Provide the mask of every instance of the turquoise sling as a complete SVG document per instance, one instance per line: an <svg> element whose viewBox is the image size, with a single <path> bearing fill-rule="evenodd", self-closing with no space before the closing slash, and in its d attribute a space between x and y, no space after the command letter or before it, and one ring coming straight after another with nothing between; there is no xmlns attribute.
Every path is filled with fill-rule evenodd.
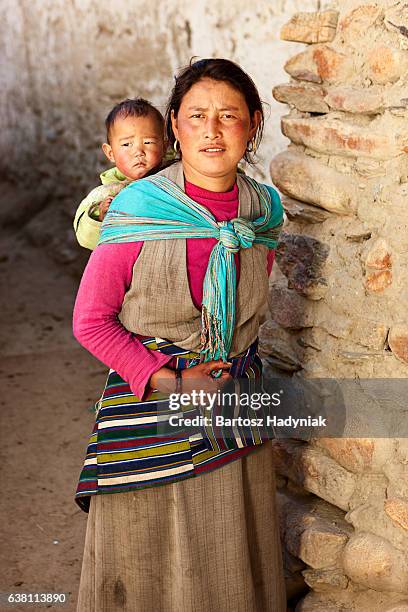
<svg viewBox="0 0 408 612"><path fill-rule="evenodd" d="M234 254L242 248L249 248L254 244L262 244L271 249L276 248L283 221L283 211L279 196L275 190L258 183L249 177L245 177L259 197L264 215L252 221L240 217L227 221L217 222L213 215L202 205L189 198L179 186L165 176L155 175L132 183L116 196L103 222L99 244L103 244L164 239L213 238L219 240L211 252L203 286L201 349L201 361L220 360L227 361L232 342L235 322L236 276Z"/></svg>

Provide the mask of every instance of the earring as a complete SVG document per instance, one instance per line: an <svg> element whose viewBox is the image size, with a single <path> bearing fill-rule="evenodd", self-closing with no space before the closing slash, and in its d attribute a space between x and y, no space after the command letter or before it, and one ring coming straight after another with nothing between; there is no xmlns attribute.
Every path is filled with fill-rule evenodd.
<svg viewBox="0 0 408 612"><path fill-rule="evenodd" d="M255 138L252 138L247 144L247 152L252 153L250 152L256 153L257 148L255 140Z"/></svg>
<svg viewBox="0 0 408 612"><path fill-rule="evenodd" d="M173 145L173 148L176 154L178 153L178 141L176 138Z"/></svg>

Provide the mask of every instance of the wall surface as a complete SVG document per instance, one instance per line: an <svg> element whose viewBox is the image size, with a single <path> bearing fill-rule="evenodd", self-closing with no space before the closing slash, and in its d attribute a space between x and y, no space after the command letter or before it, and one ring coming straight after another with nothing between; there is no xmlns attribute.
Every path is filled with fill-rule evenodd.
<svg viewBox="0 0 408 612"><path fill-rule="evenodd" d="M315 11L322 4L317 0L261 0L253 4L243 0L219 0L199 1L181 0L154 2L147 0L70 0L5 0L2 4L0 24L0 82L2 93L0 110L1 140L1 174L6 181L1 192L9 194L15 183L29 187L29 191L6 198L0 216L16 220L24 210L27 217L47 203L59 204L70 216L81 195L98 182L98 173L107 167L99 145L104 139L103 121L110 108L121 99L138 95L146 97L163 110L177 70L188 63L192 56L223 56L238 62L254 79L265 102L267 119L264 141L259 153L260 163L254 175L269 181L268 164L272 156L285 147L287 142L279 129L279 116L286 111L271 97L272 86L286 80L283 66L288 57L303 47L295 43L289 44L279 40L280 27L295 11Z"/></svg>
<svg viewBox="0 0 408 612"><path fill-rule="evenodd" d="M282 538L289 557L285 555L291 593L303 590L295 574L300 574L312 591L296 606L296 612L399 612L408 611L408 453L406 407L408 368L407 278L408 250L408 121L408 3L404 0L343 0L337 11L305 17L294 14L282 31L288 41L305 41L304 49L284 65L291 80L273 89L275 98L291 107L282 121L282 131L291 141L287 149L271 159L271 177L280 190L289 221L281 235L269 302L272 318L263 329L266 379L276 371L292 374L291 387L308 381L323 393L306 405L306 411L327 416L327 427L309 431L310 441L301 429L289 431L293 439L274 439L276 467L281 477L278 499L281 511ZM336 379L337 393L325 386L324 379ZM293 400L287 409L290 415L296 404Z"/></svg>

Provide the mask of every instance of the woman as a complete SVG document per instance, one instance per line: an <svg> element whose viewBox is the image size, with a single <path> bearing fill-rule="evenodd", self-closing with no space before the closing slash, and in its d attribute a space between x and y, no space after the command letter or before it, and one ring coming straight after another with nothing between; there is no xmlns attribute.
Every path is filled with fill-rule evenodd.
<svg viewBox="0 0 408 612"><path fill-rule="evenodd" d="M203 388L213 392L232 379L260 377L261 364L257 351L257 334L266 297L276 242L282 220L282 209L276 192L236 172L240 159L250 160L262 136L263 114L260 97L251 79L236 64L224 59L208 59L194 63L179 73L166 110L167 136L182 160L152 177L133 183L116 198L103 224L101 241L91 257L81 282L74 313L74 332L81 344L112 369L101 401L77 492L77 502L89 513L78 605L78 612L112 612L123 610L138 612L281 612L286 609L275 503L275 484L271 458L271 442L264 442L255 431L231 438L214 436L206 429L184 434L163 428L169 413L168 393Z"/></svg>

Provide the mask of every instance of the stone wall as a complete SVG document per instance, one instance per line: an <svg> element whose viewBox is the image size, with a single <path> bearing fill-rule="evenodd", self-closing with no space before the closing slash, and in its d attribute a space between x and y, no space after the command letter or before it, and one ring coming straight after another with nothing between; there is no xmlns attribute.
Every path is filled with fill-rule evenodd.
<svg viewBox="0 0 408 612"><path fill-rule="evenodd" d="M334 378L358 382L360 395L349 398L347 417L358 414L361 422L345 432L346 438L281 439L274 442L281 487L279 493L290 595L303 592L302 577L312 590L295 608L300 612L316 610L334 611L385 612L408 610L408 439L387 436L387 429L378 428L378 437L362 436L364 420L369 432L375 417L394 416L395 404L385 401L379 406L368 397L363 382L369 379L394 379L389 389L397 389L397 379L408 378L407 274L408 254L407 210L408 176L408 11L407 2L345 0L337 11L295 15L282 29L283 39L306 43L306 47L287 61L284 68L291 80L273 89L276 100L289 105L289 112L282 118L281 129L290 141L288 148L273 158L270 168L272 179L281 192L289 221L276 255L279 266L270 294L271 320L264 325L263 352L274 372L285 371L298 378ZM407 421L403 411L401 425Z"/></svg>

